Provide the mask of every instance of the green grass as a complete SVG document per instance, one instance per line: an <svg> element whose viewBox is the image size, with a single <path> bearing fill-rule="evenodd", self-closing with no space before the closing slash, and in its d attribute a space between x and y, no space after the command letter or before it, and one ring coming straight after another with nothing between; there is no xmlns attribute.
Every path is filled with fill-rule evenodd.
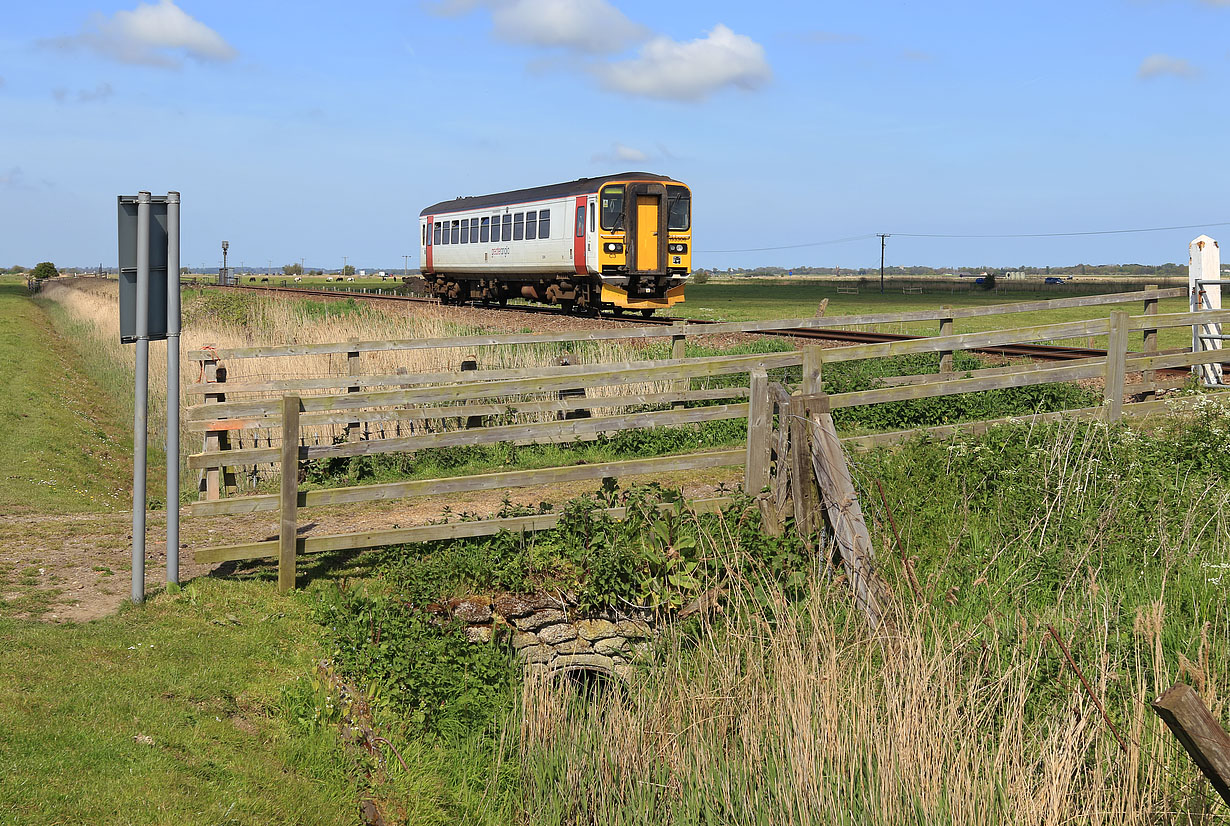
<svg viewBox="0 0 1230 826"><path fill-rule="evenodd" d="M688 318L736 321L812 316L822 299L829 298L826 317L939 309L943 306L967 308L1069 297L1073 293L1035 292L981 292L902 294L899 289L881 295L875 287L864 287L859 295L839 295L834 282L758 279L753 283L710 283L687 286L685 303L673 307L670 315ZM1144 312L1142 303L1084 308L1074 308L958 319L954 323L954 333L965 333L1106 317L1117 308L1135 316ZM1167 328L1159 332L1159 348L1190 347L1190 330L1186 328ZM876 325L877 330L893 333L938 334L938 322ZM1187 299L1178 298L1159 302L1159 313L1185 312L1188 308ZM1094 347L1105 347L1104 337L1094 339ZM1066 343L1087 345L1086 339ZM1130 346L1139 346L1139 337L1130 342Z"/></svg>
<svg viewBox="0 0 1230 826"><path fill-rule="evenodd" d="M0 510L10 512L73 512L109 510L127 506L131 470L131 447L122 428L123 414L110 393L103 389L81 367L76 349L56 328L43 306L26 295L24 282L11 278L0 278L0 388L0 430Z"/></svg>
<svg viewBox="0 0 1230 826"><path fill-rule="evenodd" d="M197 580L176 595L160 594L146 604L96 622L66 627L0 619L0 767L0 824L112 823L141 824L357 823L355 784L337 747L330 739L292 738L280 711L284 688L305 676L319 649L320 628L307 621L303 596L280 597L269 584Z"/></svg>

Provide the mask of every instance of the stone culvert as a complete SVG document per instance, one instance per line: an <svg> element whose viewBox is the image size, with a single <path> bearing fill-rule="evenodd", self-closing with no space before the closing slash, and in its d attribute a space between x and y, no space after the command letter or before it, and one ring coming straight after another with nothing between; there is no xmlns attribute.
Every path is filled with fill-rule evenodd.
<svg viewBox="0 0 1230 826"><path fill-rule="evenodd" d="M626 678L635 660L645 654L656 631L649 613L626 613L619 611L581 614L575 605L564 599L542 596L501 595L493 598L475 597L453 600L446 604L429 606L428 610L442 619L450 617L462 622L466 637L476 643L487 642L503 627L510 631L512 644L527 670L548 674L561 674L580 671L596 672L614 678Z"/></svg>

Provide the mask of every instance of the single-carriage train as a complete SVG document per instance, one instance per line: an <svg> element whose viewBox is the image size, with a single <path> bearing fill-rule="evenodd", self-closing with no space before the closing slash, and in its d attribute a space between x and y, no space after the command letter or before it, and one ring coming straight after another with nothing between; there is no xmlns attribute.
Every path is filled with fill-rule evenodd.
<svg viewBox="0 0 1230 826"><path fill-rule="evenodd" d="M687 185L664 176L631 172L620 174L441 202L424 209L420 215L423 275L432 292L447 303L504 303L512 297L561 306L567 312L640 311L646 316L682 301L691 259L691 194Z"/></svg>

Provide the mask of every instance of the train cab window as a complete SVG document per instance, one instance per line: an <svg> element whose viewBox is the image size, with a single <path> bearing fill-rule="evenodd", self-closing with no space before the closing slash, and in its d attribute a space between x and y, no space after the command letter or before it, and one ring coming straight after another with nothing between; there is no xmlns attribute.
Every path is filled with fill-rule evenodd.
<svg viewBox="0 0 1230 826"><path fill-rule="evenodd" d="M424 223L421 228L422 243L425 247L428 243L428 234L427 225L428 224Z"/></svg>
<svg viewBox="0 0 1230 826"><path fill-rule="evenodd" d="M460 223L460 243L464 244L469 243L469 230L470 224L469 219L463 219Z"/></svg>
<svg viewBox="0 0 1230 826"><path fill-rule="evenodd" d="M541 239L550 239L550 210L544 210L539 211L539 222L538 237Z"/></svg>
<svg viewBox="0 0 1230 826"><path fill-rule="evenodd" d="M524 213L516 213L513 217L513 241L519 241L524 239Z"/></svg>
<svg viewBox="0 0 1230 826"><path fill-rule="evenodd" d="M590 224L589 229L591 233L595 232L596 211L594 202L591 200L589 204Z"/></svg>
<svg viewBox="0 0 1230 826"><path fill-rule="evenodd" d="M610 231L622 231L624 227L624 198L625 190L623 185L604 187L601 192L601 228Z"/></svg>
<svg viewBox="0 0 1230 826"><path fill-rule="evenodd" d="M488 243L490 239L490 217L484 217L481 219L480 230L480 243Z"/></svg>
<svg viewBox="0 0 1230 826"><path fill-rule="evenodd" d="M668 229L679 231L688 230L690 226L690 192L686 187L675 185L667 185Z"/></svg>
<svg viewBox="0 0 1230 826"><path fill-rule="evenodd" d="M441 244L441 222L434 222L434 227L433 232L434 236L433 245L437 245Z"/></svg>
<svg viewBox="0 0 1230 826"><path fill-rule="evenodd" d="M575 233L576 237L583 237L585 232L585 213L586 209L585 205L577 206L576 215L576 226Z"/></svg>
<svg viewBox="0 0 1230 826"><path fill-rule="evenodd" d="M452 244L456 244L460 243L460 220L453 220L451 223L451 227L450 231Z"/></svg>
<svg viewBox="0 0 1230 826"><path fill-rule="evenodd" d="M505 242L512 240L512 214L504 214L502 217L502 225L501 240Z"/></svg>
<svg viewBox="0 0 1230 826"><path fill-rule="evenodd" d="M537 236L537 211L530 211L526 213L525 234L526 240L534 240Z"/></svg>

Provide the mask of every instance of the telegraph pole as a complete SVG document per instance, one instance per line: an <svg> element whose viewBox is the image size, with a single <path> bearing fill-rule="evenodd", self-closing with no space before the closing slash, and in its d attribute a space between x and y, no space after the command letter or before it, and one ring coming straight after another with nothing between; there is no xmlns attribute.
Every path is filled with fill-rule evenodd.
<svg viewBox="0 0 1230 826"><path fill-rule="evenodd" d="M885 243L885 239L890 236L890 234L877 234L881 239L881 252L880 275L880 291L883 295L885 291L884 280Z"/></svg>
<svg viewBox="0 0 1230 826"><path fill-rule="evenodd" d="M404 278L408 277L408 254L404 254L403 257L404 260L403 275Z"/></svg>

